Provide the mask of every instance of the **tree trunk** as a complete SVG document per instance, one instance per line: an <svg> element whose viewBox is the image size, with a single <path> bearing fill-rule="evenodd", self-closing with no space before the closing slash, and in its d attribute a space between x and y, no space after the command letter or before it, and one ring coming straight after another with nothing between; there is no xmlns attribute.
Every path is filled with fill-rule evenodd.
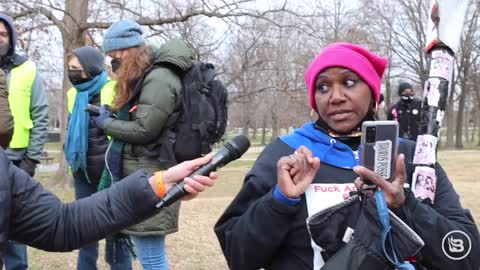
<svg viewBox="0 0 480 270"><path fill-rule="evenodd" d="M266 145L266 139L267 123L267 116L265 113L262 121L262 130L261 145L264 146Z"/></svg>
<svg viewBox="0 0 480 270"><path fill-rule="evenodd" d="M474 120L473 118L473 124L474 124L471 134L470 142L473 144L475 139L476 129L477 131L478 122L475 118L475 114L477 113L474 113L473 116Z"/></svg>
<svg viewBox="0 0 480 270"><path fill-rule="evenodd" d="M272 118L272 136L270 142L272 142L276 139L278 138L279 134L279 124L277 112L274 110L273 109L271 114Z"/></svg>
<svg viewBox="0 0 480 270"><path fill-rule="evenodd" d="M460 97L457 115L456 129L455 148L459 149L463 149L463 127L464 113L466 98L467 90L464 86L465 83L462 83L462 91Z"/></svg>
<svg viewBox="0 0 480 270"><path fill-rule="evenodd" d="M454 144L454 125L455 121L454 108L454 98L455 90L454 92L455 87L455 83L452 83L452 87L450 93L447 110L447 138L446 147L449 148L453 148Z"/></svg>
<svg viewBox="0 0 480 270"><path fill-rule="evenodd" d="M385 110L389 110L391 106L391 89L390 74L390 70L389 68L387 75L388 73L388 79L386 81L386 89L384 98L385 106Z"/></svg>
<svg viewBox="0 0 480 270"><path fill-rule="evenodd" d="M67 55L74 49L80 47L85 46L86 42L85 37L85 31L78 27L87 22L88 14L88 0L66 0L65 5L65 12L70 16L64 16L63 23L64 27L61 31L62 35L64 50L64 71L68 70L67 65ZM67 72L64 72L63 88L61 100L60 104L64 104L61 108L60 122L61 124L60 130L61 134L61 145L64 146L67 126L68 113L66 103L67 105L67 89L70 85ZM72 186L72 179L66 175L67 169L68 168L63 151L60 151L60 165L55 178L58 183L62 182L69 186Z"/></svg>
<svg viewBox="0 0 480 270"><path fill-rule="evenodd" d="M245 136L249 137L249 132L250 122L251 121L248 120L244 121L244 124L242 130L242 134Z"/></svg>
<svg viewBox="0 0 480 270"><path fill-rule="evenodd" d="M256 140L257 138L258 131L257 126L257 121L254 121L253 123L253 127L252 127L253 129L252 140Z"/></svg>
<svg viewBox="0 0 480 270"><path fill-rule="evenodd" d="M464 115L465 116L464 119L463 123L464 125L464 132L465 140L468 144L469 140L469 123L470 115L470 111L467 109Z"/></svg>
<svg viewBox="0 0 480 270"><path fill-rule="evenodd" d="M480 118L478 122L479 123L478 134L477 135L478 141L477 146L480 146Z"/></svg>

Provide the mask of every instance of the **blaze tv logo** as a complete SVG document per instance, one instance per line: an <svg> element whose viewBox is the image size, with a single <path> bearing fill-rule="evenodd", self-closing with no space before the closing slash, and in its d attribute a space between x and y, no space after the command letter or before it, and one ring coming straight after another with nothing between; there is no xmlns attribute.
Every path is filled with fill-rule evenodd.
<svg viewBox="0 0 480 270"><path fill-rule="evenodd" d="M471 250L471 240L468 235L464 232L459 230L451 231L445 235L442 241L442 249L444 253L449 259L454 260L461 260L468 256Z"/></svg>

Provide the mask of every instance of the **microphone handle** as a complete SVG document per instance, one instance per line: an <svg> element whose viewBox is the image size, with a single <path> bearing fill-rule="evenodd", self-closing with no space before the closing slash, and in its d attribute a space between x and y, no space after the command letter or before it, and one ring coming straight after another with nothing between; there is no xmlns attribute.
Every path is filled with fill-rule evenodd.
<svg viewBox="0 0 480 270"><path fill-rule="evenodd" d="M187 193L184 188L185 184L183 180L173 186L155 207L160 208L166 207L170 205L179 199L187 194ZM207 176L218 167L219 164L215 164L211 162L201 167L194 172L190 175L189 174L188 178L192 178L196 175L200 175Z"/></svg>

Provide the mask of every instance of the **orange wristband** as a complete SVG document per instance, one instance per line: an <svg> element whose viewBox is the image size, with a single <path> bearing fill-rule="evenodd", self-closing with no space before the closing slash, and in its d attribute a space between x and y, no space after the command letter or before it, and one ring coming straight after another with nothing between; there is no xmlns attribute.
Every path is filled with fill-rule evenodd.
<svg viewBox="0 0 480 270"><path fill-rule="evenodd" d="M163 180L163 175L164 171L159 171L154 173L155 183L155 189L154 191L156 195L160 198L162 198L164 197L166 193L166 189Z"/></svg>

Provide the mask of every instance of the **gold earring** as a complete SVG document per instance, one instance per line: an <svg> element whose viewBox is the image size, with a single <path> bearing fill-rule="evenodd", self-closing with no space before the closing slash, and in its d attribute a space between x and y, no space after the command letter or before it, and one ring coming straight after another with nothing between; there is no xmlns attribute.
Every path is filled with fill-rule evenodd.
<svg viewBox="0 0 480 270"><path fill-rule="evenodd" d="M314 122L317 120L315 119L314 118L315 114L315 110L311 109L310 116L311 121Z"/></svg>

